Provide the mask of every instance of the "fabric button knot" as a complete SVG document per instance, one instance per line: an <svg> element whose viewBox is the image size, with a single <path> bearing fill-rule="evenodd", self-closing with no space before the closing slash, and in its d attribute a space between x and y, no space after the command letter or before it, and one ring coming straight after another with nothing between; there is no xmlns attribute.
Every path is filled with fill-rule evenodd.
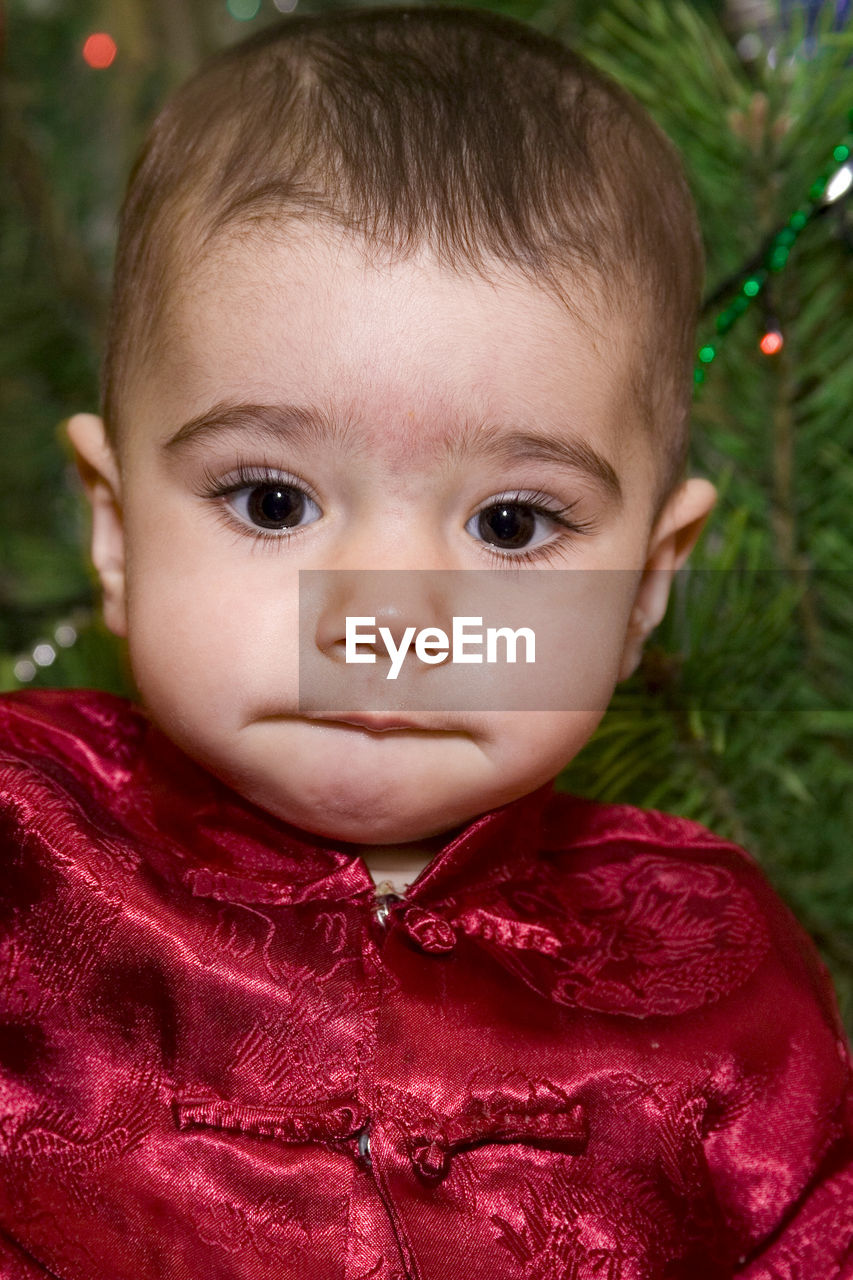
<svg viewBox="0 0 853 1280"><path fill-rule="evenodd" d="M439 954L447 953L453 950L456 944L456 935L452 926L445 920L423 908L411 907L406 912L403 919L403 926L410 939L422 950L428 953Z"/></svg>
<svg viewBox="0 0 853 1280"><path fill-rule="evenodd" d="M437 1182L444 1178L449 1168L450 1153L446 1145L436 1138L420 1134L409 1141L409 1153L413 1166L422 1179L428 1182Z"/></svg>

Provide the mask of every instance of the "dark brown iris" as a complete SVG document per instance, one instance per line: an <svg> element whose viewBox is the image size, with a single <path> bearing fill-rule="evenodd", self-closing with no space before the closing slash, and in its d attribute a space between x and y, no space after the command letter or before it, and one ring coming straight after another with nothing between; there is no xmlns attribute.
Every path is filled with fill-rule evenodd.
<svg viewBox="0 0 853 1280"><path fill-rule="evenodd" d="M511 549L526 546L532 538L535 528L535 514L527 508L516 504L503 503L495 505L486 509L478 515L478 532L480 536L497 545Z"/></svg>
<svg viewBox="0 0 853 1280"><path fill-rule="evenodd" d="M248 513L253 523L260 527L272 529L291 527L299 524L304 513L304 496L292 487L282 485L278 486L258 486L251 491L248 501Z"/></svg>

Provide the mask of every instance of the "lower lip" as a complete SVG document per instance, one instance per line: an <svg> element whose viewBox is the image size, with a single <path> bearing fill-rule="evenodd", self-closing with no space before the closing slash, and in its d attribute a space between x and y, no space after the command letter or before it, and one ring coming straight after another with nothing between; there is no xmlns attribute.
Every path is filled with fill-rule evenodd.
<svg viewBox="0 0 853 1280"><path fill-rule="evenodd" d="M415 730L416 726L404 722L392 721L369 723L357 720L335 720L328 722L342 725L346 727L354 727L376 733Z"/></svg>
<svg viewBox="0 0 853 1280"><path fill-rule="evenodd" d="M304 723L322 727L355 728L373 735L384 734L416 734L433 739L447 737L470 736L468 732L456 726L445 726L427 727L396 720L378 720L374 723L368 723L362 720L325 717L297 717ZM293 720L293 716L269 715L261 718L267 721L279 722L284 719Z"/></svg>

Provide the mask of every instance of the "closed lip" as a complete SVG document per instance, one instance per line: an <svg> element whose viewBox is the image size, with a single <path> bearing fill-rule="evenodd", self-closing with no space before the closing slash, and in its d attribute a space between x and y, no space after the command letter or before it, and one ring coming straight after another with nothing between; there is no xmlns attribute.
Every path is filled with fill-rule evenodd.
<svg viewBox="0 0 853 1280"><path fill-rule="evenodd" d="M322 716L306 717L307 721L314 724L345 725L367 729L373 732L384 732L398 730L439 731L443 726L437 727L433 730L433 726L422 724L394 715L364 712L333 716ZM276 721L294 718L292 714L285 715L279 712L273 711L257 716L260 721Z"/></svg>
<svg viewBox="0 0 853 1280"><path fill-rule="evenodd" d="M376 732L384 732L394 730L417 729L425 727L396 716L364 713L336 717L329 720L329 723L339 723L367 729Z"/></svg>

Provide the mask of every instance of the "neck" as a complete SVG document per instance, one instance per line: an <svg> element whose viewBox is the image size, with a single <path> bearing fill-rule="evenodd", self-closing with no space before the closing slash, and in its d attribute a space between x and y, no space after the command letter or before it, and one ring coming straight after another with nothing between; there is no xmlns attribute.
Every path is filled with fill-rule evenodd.
<svg viewBox="0 0 853 1280"><path fill-rule="evenodd" d="M461 828L454 829L431 838L402 845L353 845L354 852L365 862L377 888L384 892L393 892L402 895L437 853L448 844Z"/></svg>

